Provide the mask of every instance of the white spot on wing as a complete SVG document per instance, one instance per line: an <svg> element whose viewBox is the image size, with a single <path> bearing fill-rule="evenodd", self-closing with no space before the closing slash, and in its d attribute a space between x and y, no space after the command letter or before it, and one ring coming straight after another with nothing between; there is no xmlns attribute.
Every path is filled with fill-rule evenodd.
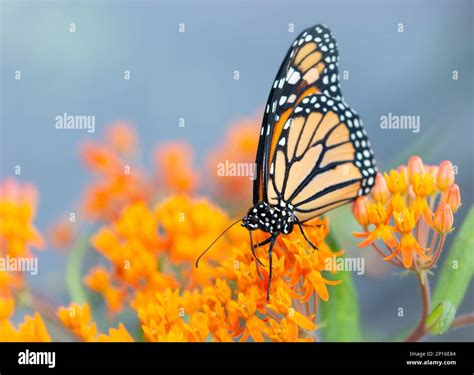
<svg viewBox="0 0 474 375"><path fill-rule="evenodd" d="M292 75L289 77L288 82L289 84L293 84L297 83L300 79L300 73L298 71L294 71Z"/></svg>

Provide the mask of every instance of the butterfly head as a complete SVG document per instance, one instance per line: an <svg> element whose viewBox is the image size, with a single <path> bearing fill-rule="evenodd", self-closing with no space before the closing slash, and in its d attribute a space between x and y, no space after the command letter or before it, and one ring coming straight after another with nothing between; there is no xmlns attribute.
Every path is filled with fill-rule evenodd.
<svg viewBox="0 0 474 375"><path fill-rule="evenodd" d="M286 234L291 233L296 218L289 208L272 205L266 202L259 202L249 210L247 214L243 219L241 225L245 227L249 230L254 230L259 229L270 234L275 235L282 233Z"/></svg>

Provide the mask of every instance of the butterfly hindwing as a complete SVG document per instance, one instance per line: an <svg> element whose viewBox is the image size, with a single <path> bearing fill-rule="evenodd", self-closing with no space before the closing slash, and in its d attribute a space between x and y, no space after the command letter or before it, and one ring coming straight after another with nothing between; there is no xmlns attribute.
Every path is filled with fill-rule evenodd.
<svg viewBox="0 0 474 375"><path fill-rule="evenodd" d="M325 25L317 25L304 30L294 41L287 54L279 70L269 95L265 110L257 153L257 177L254 183L254 204L259 201L267 199L266 193L268 188L268 175L271 157L274 153L276 145L283 127L296 105L306 96L317 93L324 93L337 99L341 97L338 80L338 54L336 42L332 36L330 31Z"/></svg>
<svg viewBox="0 0 474 375"><path fill-rule="evenodd" d="M274 153L270 161L269 180L267 194L270 205L283 201L291 208L301 222L311 219L333 208L351 201L360 195L367 194L375 181L376 168L374 158L366 132L357 114L341 100L322 94L314 94L306 97L297 105L284 125Z"/></svg>

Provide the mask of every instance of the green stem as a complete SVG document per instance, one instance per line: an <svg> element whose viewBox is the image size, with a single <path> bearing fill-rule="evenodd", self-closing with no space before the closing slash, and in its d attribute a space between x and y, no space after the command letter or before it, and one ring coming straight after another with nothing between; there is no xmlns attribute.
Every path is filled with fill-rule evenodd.
<svg viewBox="0 0 474 375"><path fill-rule="evenodd" d="M426 272L422 271L417 273L421 293L422 307L422 312L421 317L419 323L412 333L406 338L405 342L414 342L419 340L425 335L427 330L426 323L430 310L431 299L430 292L430 288L428 278Z"/></svg>
<svg viewBox="0 0 474 375"><path fill-rule="evenodd" d="M457 328L465 326L474 324L474 312L471 313L459 316L456 318L454 320L451 326L451 328Z"/></svg>
<svg viewBox="0 0 474 375"><path fill-rule="evenodd" d="M89 248L87 237L78 240L71 250L66 268L66 282L67 288L71 301L78 303L86 303L88 299L87 297L87 293L83 285L81 271L81 266Z"/></svg>

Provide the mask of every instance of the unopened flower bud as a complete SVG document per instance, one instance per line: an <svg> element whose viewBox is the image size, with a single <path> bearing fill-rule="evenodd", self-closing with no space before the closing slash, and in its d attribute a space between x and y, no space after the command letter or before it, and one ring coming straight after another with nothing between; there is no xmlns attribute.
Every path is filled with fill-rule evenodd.
<svg viewBox="0 0 474 375"><path fill-rule="evenodd" d="M437 178L437 186L439 190L443 191L450 187L454 182L455 177L454 176L454 171L452 163L450 161L444 160L440 165L438 169Z"/></svg>
<svg viewBox="0 0 474 375"><path fill-rule="evenodd" d="M435 212L434 217L434 227L437 231L443 235L448 233L452 230L454 219L452 210L450 206L446 203L440 202Z"/></svg>
<svg viewBox="0 0 474 375"><path fill-rule="evenodd" d="M446 197L445 201L451 208L454 214L457 211L461 204L461 198L459 186L457 184L453 184L447 191L446 193Z"/></svg>
<svg viewBox="0 0 474 375"><path fill-rule="evenodd" d="M359 196L353 204L352 210L354 216L359 223L359 224L363 226L367 226L369 223L369 207L370 203L369 199L365 196Z"/></svg>

